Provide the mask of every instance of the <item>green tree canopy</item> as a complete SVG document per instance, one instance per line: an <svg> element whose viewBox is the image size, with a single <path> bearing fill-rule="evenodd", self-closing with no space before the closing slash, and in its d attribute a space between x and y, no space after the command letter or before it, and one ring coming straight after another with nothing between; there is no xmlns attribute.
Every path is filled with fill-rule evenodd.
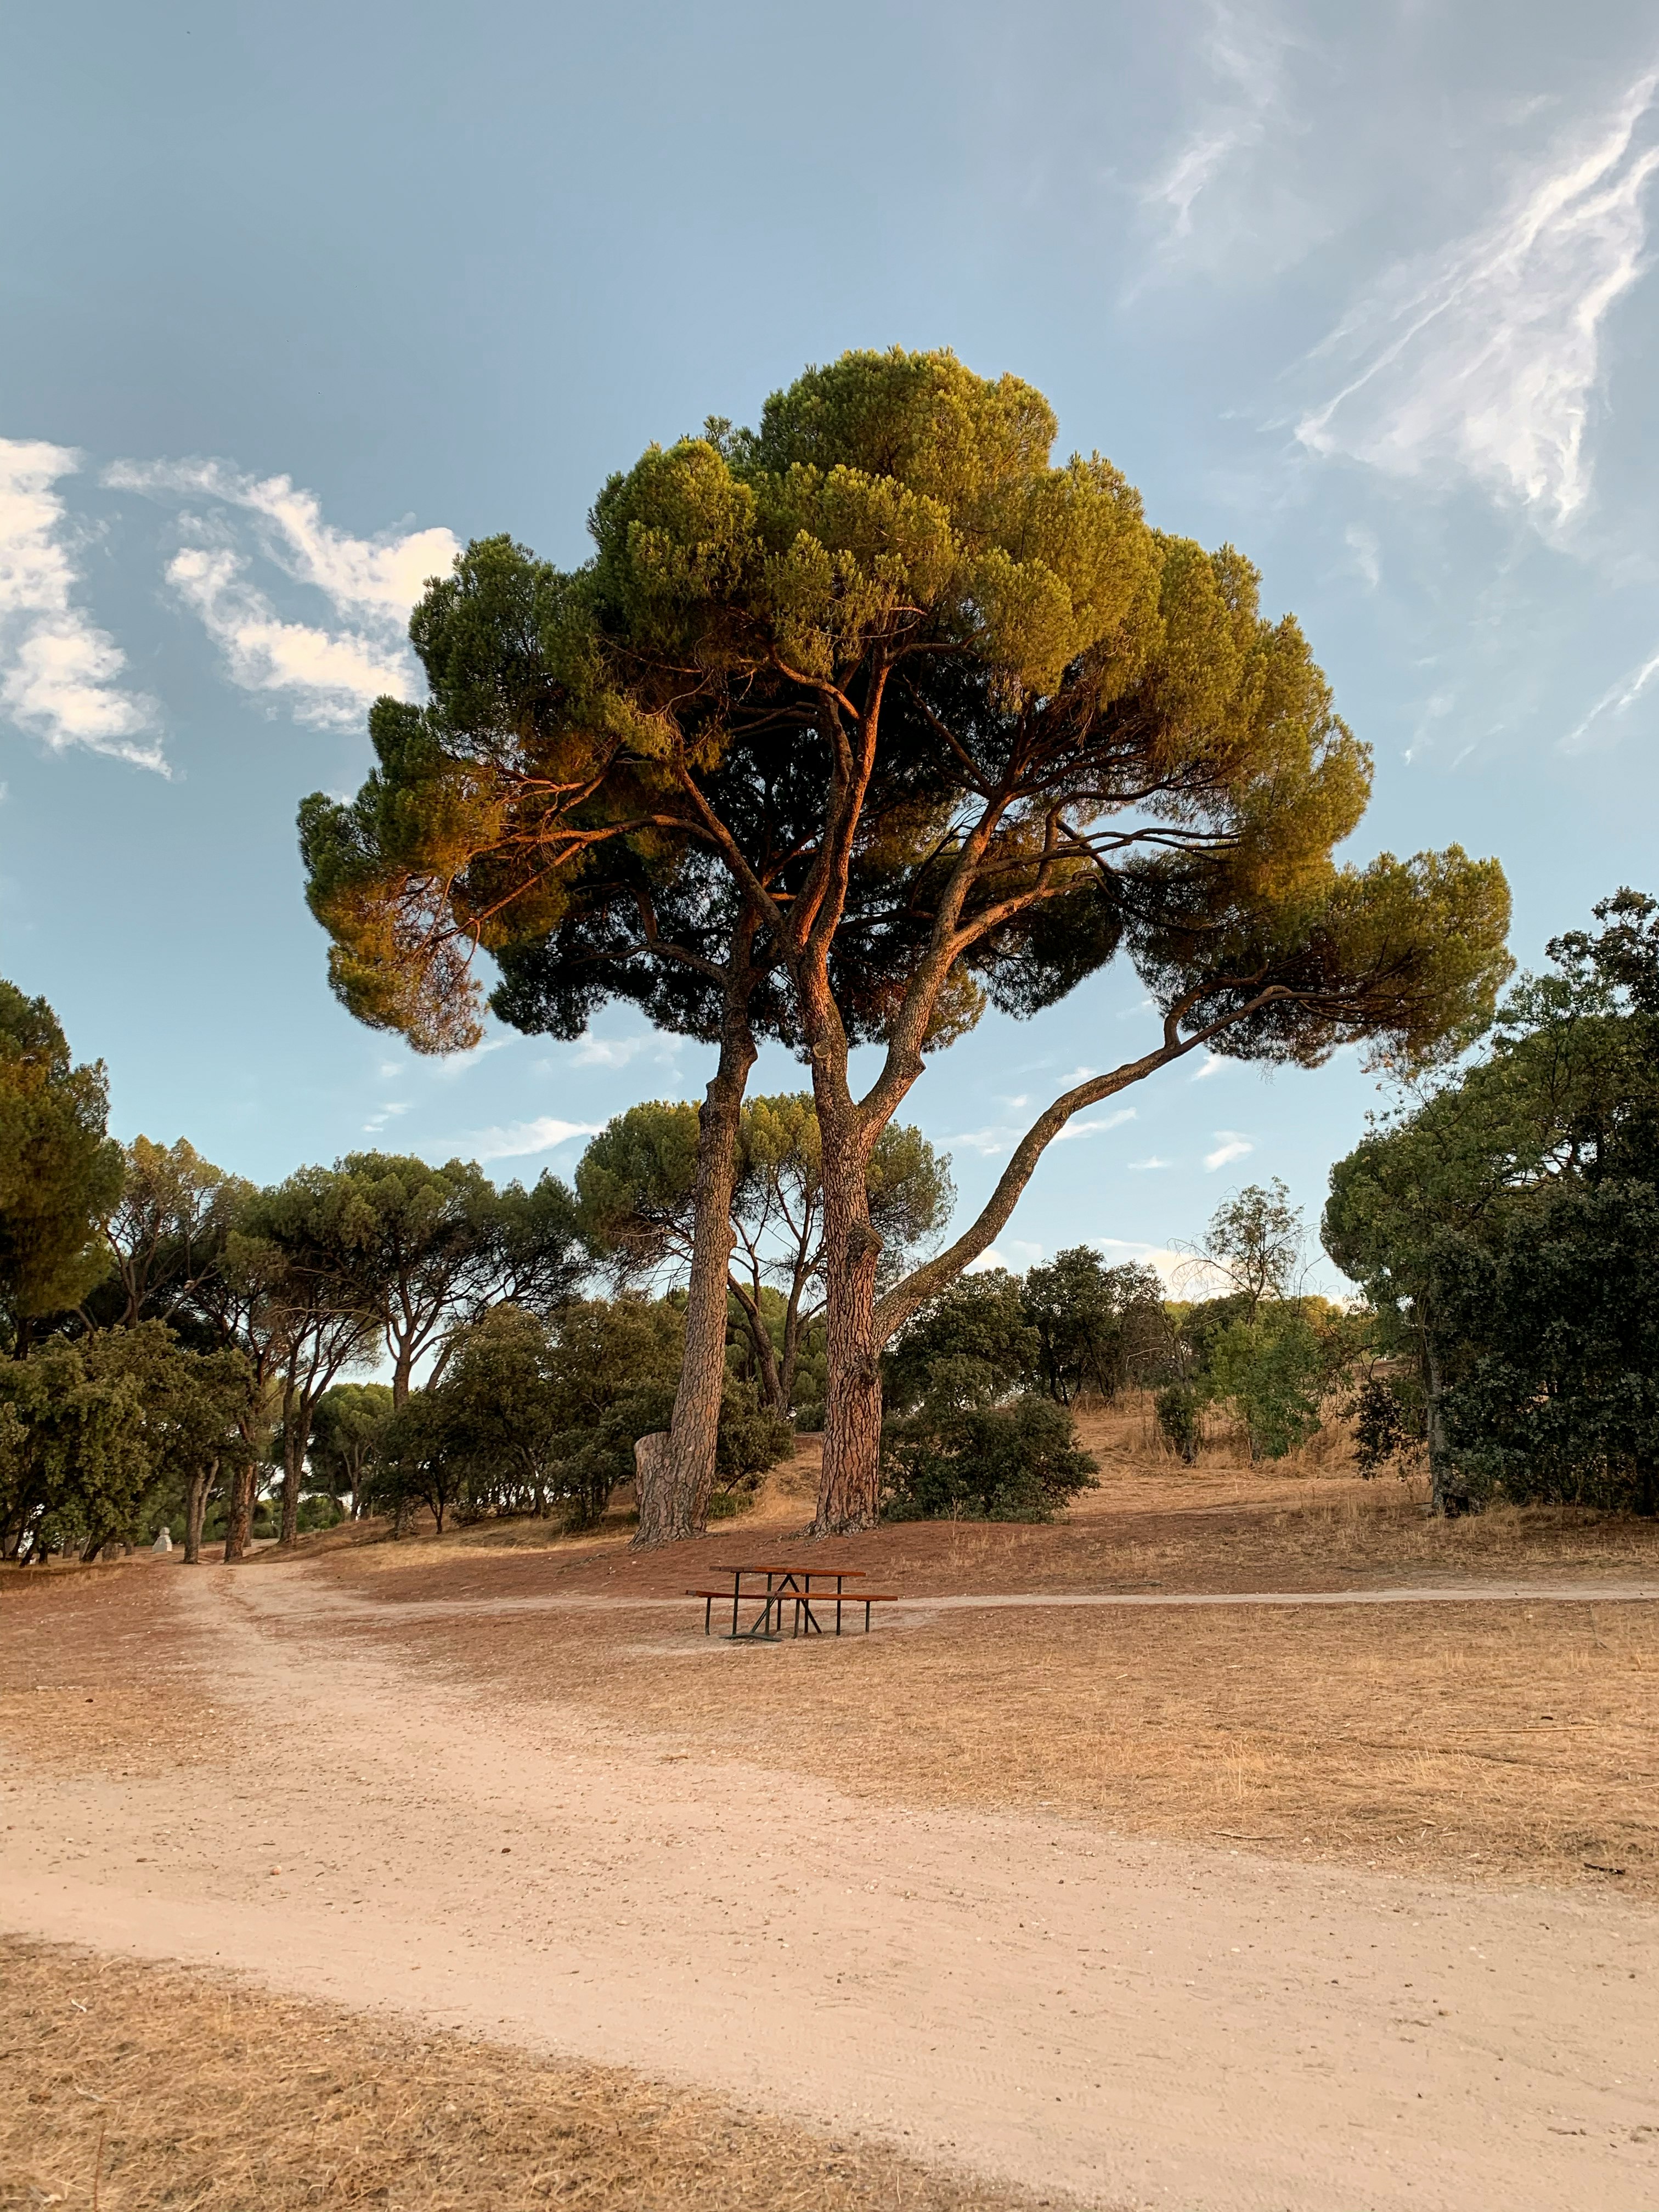
<svg viewBox="0 0 1659 2212"><path fill-rule="evenodd" d="M0 1334L8 1348L23 1350L43 1321L80 1304L109 1265L97 1225L118 1200L124 1182L121 1147L106 1135L107 1087L103 1063L74 1065L62 1028L45 998L28 999L13 985L0 979Z"/></svg>
<svg viewBox="0 0 1659 2212"><path fill-rule="evenodd" d="M809 1092L748 1099L739 1114L732 1182L733 1262L728 1285L743 1320L765 1402L780 1415L793 1406L801 1352L823 1311L823 1220L821 1155L815 1106ZM695 1197L700 1142L698 1112L689 1103L658 1101L628 1109L590 1141L577 1168L576 1184L586 1237L623 1283L689 1267L696 1243ZM878 1137L868 1170L872 1216L893 1272L945 1227L954 1198L949 1164L911 1125L892 1123ZM767 1288L780 1290L782 1305L775 1311Z"/></svg>
<svg viewBox="0 0 1659 2212"><path fill-rule="evenodd" d="M1144 1380L1168 1362L1170 1332L1164 1315L1163 1285L1155 1270L1139 1262L1109 1266L1094 1248L1084 1245L1060 1250L1048 1265L1032 1267L1025 1275L1022 1297L1023 1310L1037 1339L1036 1373L1044 1393L1064 1405L1085 1391L1109 1399L1132 1381Z"/></svg>
<svg viewBox="0 0 1659 2212"><path fill-rule="evenodd" d="M1626 890L1595 908L1601 933L1573 933L1551 944L1555 973L1525 979L1509 1000L1487 1054L1377 1126L1333 1171L1322 1232L1329 1256L1367 1291L1393 1348L1415 1356L1435 1504L1456 1512L1496 1486L1512 1497L1651 1499L1658 1436L1648 1411L1654 1390L1645 1313L1650 1291L1643 1243L1659 1182L1659 1048L1654 920L1659 903Z"/></svg>
<svg viewBox="0 0 1659 2212"><path fill-rule="evenodd" d="M1482 1025L1504 972L1508 900L1500 870L1459 852L1338 864L1367 800L1370 769L1293 621L1265 619L1249 562L1150 528L1133 489L1098 455L1052 463L1053 411L1018 378L980 379L947 354L849 354L769 399L758 427L652 448L594 504L591 562L514 597L515 629L486 610L441 680L466 709L378 711L376 779L349 811L308 801L303 827L315 909L334 938L335 987L366 1018L463 1035L472 951L556 933L598 851L619 842L672 878L679 861L729 885L767 968L787 979L789 1023L811 1066L823 1158L830 1389L820 1526L860 1526L877 1510L880 1345L991 1243L1048 1144L1073 1115L1199 1048L1309 1066L1352 1040L1414 1065L1440 1054ZM868 1159L935 1046L958 1034L986 1000L1021 1015L1052 1004L1121 951L1134 962L1162 1017L1148 1050L1056 1097L1024 1133L986 1206L956 1241L878 1297L883 1242L869 1221ZM429 592L411 635L450 636L465 572ZM885 1045L880 1073L861 1098L851 1090L851 1045L873 1031Z"/></svg>

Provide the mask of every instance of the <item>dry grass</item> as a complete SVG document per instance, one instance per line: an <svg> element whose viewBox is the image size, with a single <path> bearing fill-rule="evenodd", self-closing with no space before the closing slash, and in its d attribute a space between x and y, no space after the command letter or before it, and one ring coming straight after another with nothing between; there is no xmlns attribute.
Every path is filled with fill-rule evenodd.
<svg viewBox="0 0 1659 2212"><path fill-rule="evenodd" d="M639 1615L480 1616L368 1632L394 1638L405 1658L524 1705L553 1705L605 1737L665 1755L707 1757L815 1774L855 1794L915 1804L1045 1810L1103 1821L1117 1831L1484 1881L1539 1881L1659 1897L1659 1822L1653 1800L1659 1607L1548 1603L1483 1607L956 1612L872 1636L744 1649L703 1640L700 1620L666 1626Z"/></svg>
<svg viewBox="0 0 1659 2212"><path fill-rule="evenodd" d="M6 2063L0 2105L0 2207L98 2207L98 2212L290 2212L302 2207L383 2207L404 2212L556 2205L611 2212L1012 2212L1042 2201L925 2169L881 2145L828 2138L612 2069L544 2060L457 2034L431 2033L331 2007L276 1998L210 1978L0 1937L0 2052Z"/></svg>
<svg viewBox="0 0 1659 2212"><path fill-rule="evenodd" d="M1100 1485L1051 1526L908 1523L834 1542L834 1553L911 1595L1001 1591L1311 1589L1485 1579L1659 1577L1659 1523L1570 1509L1502 1508L1451 1524L1428 1517L1419 1490L1390 1478L1365 1483L1353 1474L1338 1436L1285 1462L1253 1467L1218 1449L1190 1470L1159 1446L1145 1408L1135 1403L1116 1411L1084 1413L1079 1431L1100 1463ZM638 1557L629 1553L622 1527L562 1540L544 1523L489 1524L449 1535L338 1547L326 1570L376 1597L403 1599L571 1593L678 1595L714 1564L800 1529L811 1515L819 1442L800 1438L793 1462L775 1474L753 1514L717 1527L705 1540Z"/></svg>

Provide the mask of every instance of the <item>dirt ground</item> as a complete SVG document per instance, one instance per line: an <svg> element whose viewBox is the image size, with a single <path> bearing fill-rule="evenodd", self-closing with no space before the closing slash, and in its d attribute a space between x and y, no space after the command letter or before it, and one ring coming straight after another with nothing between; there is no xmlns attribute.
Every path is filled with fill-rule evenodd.
<svg viewBox="0 0 1659 2212"><path fill-rule="evenodd" d="M295 2212L319 2204L396 2206L403 2212L556 2204L589 2212L1018 2212L1041 2201L922 2168L880 2145L831 2140L613 2070L550 2061L472 2037L424 2034L395 2020L275 1997L223 1979L0 1937L6 2093L0 2100L0 2207L88 2206L143 2212L187 2205L195 2212Z"/></svg>
<svg viewBox="0 0 1659 2212"><path fill-rule="evenodd" d="M1102 2205L1379 2212L1393 2206L1629 2209L1659 2203L1659 2110L1651 2052L1659 1831L1653 1797L1659 1604L1620 1593L1659 1589L1655 1531L1565 1513L1431 1524L1409 1494L1324 1467L1179 1468L1149 1452L1132 1416L1099 1425L1103 1486L1054 1528L902 1527L832 1547L909 1601L871 1636L744 1647L708 1638L685 1588L724 1560L776 1550L805 1519L810 1451L746 1517L676 1554L630 1561L621 1528L574 1542L524 1527L368 1545L344 1534L232 1571L158 1561L0 1581L0 1924L49 1948L0 1959L0 2048L36 2051L52 2105L11 2113L37 2157L23 2202L89 2201L93 2118L106 2133L103 2205L456 2203L991 2203L1018 2184ZM215 2183L183 2106L138 2096L153 2051L173 2039L240 2111L281 2037L322 2050L323 2074L288 2071L265 2195L233 2160ZM771 2196L711 2194L724 2143L765 2130ZM52 1990L100 1972L115 2001L100 2030ZM122 2119L85 2100L82 2048L128 2099ZM164 1977L143 1959L257 1976L257 1989ZM589 2152L609 2126L622 2146L605 2196ZM468 2196L477 2159L512 2185ZM369 2081L399 2118L365 2120ZM551 2154L531 2116L557 2108Z"/></svg>

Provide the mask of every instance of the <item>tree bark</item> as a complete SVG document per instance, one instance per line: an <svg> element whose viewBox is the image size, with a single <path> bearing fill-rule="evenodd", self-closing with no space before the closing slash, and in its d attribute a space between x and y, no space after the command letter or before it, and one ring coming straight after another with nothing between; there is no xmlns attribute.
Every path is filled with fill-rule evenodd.
<svg viewBox="0 0 1659 2212"><path fill-rule="evenodd" d="M281 1496L279 1546L290 1548L297 1540L297 1516L308 1424L303 1418L301 1395L291 1388L284 1393L283 1419L283 1471Z"/></svg>
<svg viewBox="0 0 1659 2212"><path fill-rule="evenodd" d="M672 1463L668 1454L669 1431L659 1431L638 1438L635 1446L636 1504L638 1508L639 1532L634 1541L643 1548L668 1540L672 1523Z"/></svg>
<svg viewBox="0 0 1659 2212"><path fill-rule="evenodd" d="M1443 1413L1444 1386L1431 1332L1425 1322L1421 1325L1428 1455L1430 1468L1431 1510L1441 1517L1458 1517L1473 1510L1473 1502L1467 1484L1451 1458Z"/></svg>
<svg viewBox="0 0 1659 2212"><path fill-rule="evenodd" d="M882 1401L878 1340L874 1316L876 1286L882 1243L869 1219L866 1173L867 1149L860 1118L848 1100L835 1102L826 1117L821 1094L819 1114L823 1163L828 1376L823 1465L812 1534L848 1533L872 1526L879 1516Z"/></svg>
<svg viewBox="0 0 1659 2212"><path fill-rule="evenodd" d="M192 1474L187 1483L184 1563L192 1565L200 1563L202 1530L209 1493L218 1470L218 1462L216 1459L209 1467Z"/></svg>
<svg viewBox="0 0 1659 2212"><path fill-rule="evenodd" d="M223 1558L227 1564L240 1560L245 1554L252 1534L256 1463L250 1450L249 1455L238 1464L233 1477L228 1501Z"/></svg>
<svg viewBox="0 0 1659 2212"><path fill-rule="evenodd" d="M693 1254L685 1320L684 1352L667 1440L659 1494L653 1480L649 1506L643 1493L633 1547L643 1549L703 1533L714 1482L719 1420L725 1376L729 1268L735 1240L731 1218L741 1103L757 1049L748 1020L750 974L746 943L735 952L728 984L719 1062L700 1110L698 1149L693 1203Z"/></svg>

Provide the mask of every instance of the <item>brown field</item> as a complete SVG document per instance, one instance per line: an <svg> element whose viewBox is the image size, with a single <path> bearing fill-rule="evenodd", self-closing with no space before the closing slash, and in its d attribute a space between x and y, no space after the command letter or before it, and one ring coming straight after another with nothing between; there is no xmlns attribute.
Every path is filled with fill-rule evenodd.
<svg viewBox="0 0 1659 2212"><path fill-rule="evenodd" d="M910 1608L866 1637L738 1647L708 1638L686 1588L726 1560L790 1548L810 1510L817 1447L806 1441L750 1510L696 1545L633 1559L625 1516L580 1539L538 1525L482 1526L393 1543L370 1528L306 1540L298 1565L262 1553L234 1575L194 1577L174 1559L0 1576L0 1740L22 1774L131 1796L137 1875L155 1869L146 1805L292 1788L298 1745L265 1746L272 1686L250 1705L220 1631L241 1620L273 1664L392 1669L404 1709L490 1713L526 1744L592 1747L655 1802L672 1776L731 1770L823 1785L888 1816L1012 1814L1046 1836L1142 1839L1260 1863L1303 1862L1297 1879L1401 1876L1504 1899L1571 1890L1591 1909L1659 1898L1659 1816L1654 1799L1659 1604L1620 1599L1620 1587L1659 1584L1659 1528L1580 1512L1499 1510L1450 1527L1431 1520L1409 1485L1359 1482L1335 1455L1254 1468L1217 1452L1193 1471L1174 1462L1136 1411L1084 1417L1102 1484L1052 1527L909 1524L822 1548L909 1597L1277 1592L1272 1605ZM499 2043L64 1947L0 1940L0 2205L277 2212L299 2205L687 2207L1009 2207L1039 2201L927 2168L848 2128L825 2134L624 2070L542 2058ZM1533 1584L1535 1600L1310 1606L1298 1595ZM403 1753L402 1807L426 1803L420 1767ZM1606 1598L1552 1599L1557 1584L1605 1586ZM83 1863L96 1827L47 1869Z"/></svg>
<svg viewBox="0 0 1659 2212"><path fill-rule="evenodd" d="M434 2036L332 2007L276 1999L224 1981L0 1937L0 2021L6 2087L0 2100L0 2207L112 2212L295 2212L311 2206L382 2206L405 2212L550 2204L617 2212L1015 2212L1037 2200L926 2170L882 2146L824 2138L612 2069L554 2063L462 2036Z"/></svg>

